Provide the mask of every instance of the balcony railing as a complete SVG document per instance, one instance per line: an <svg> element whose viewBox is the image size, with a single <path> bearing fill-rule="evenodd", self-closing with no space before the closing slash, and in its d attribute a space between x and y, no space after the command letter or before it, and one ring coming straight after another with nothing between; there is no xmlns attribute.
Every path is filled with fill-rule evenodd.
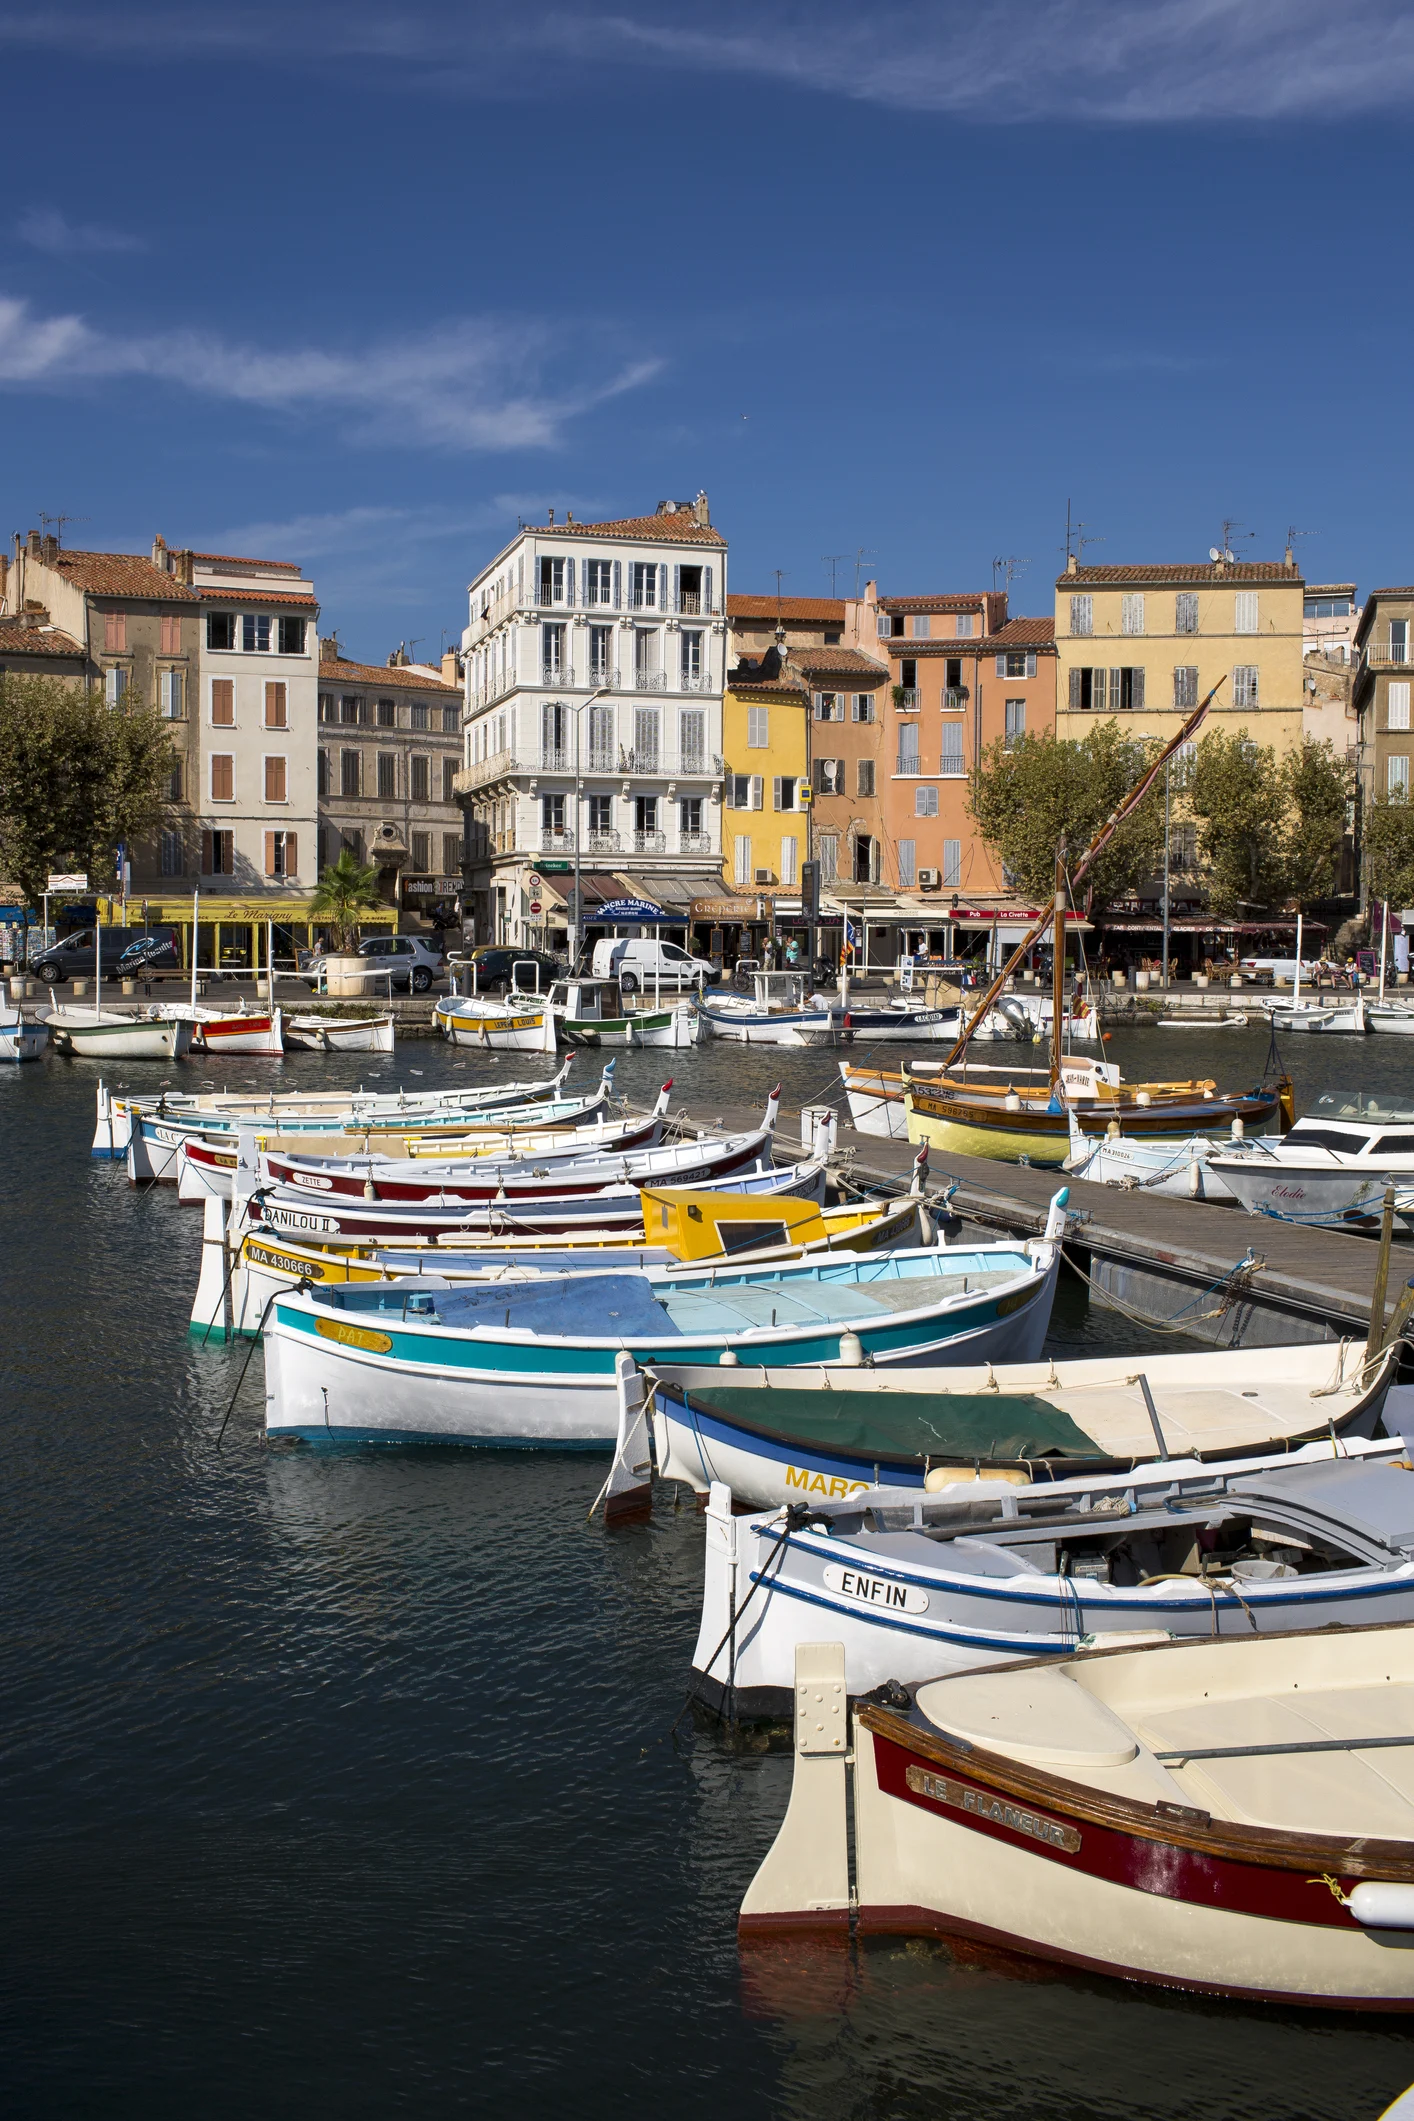
<svg viewBox="0 0 1414 2121"><path fill-rule="evenodd" d="M573 753L567 749L542 744L540 756L541 771L563 773L573 770Z"/></svg>
<svg viewBox="0 0 1414 2121"><path fill-rule="evenodd" d="M898 775L912 777L919 776L924 772L918 752L900 752L897 757L895 770Z"/></svg>
<svg viewBox="0 0 1414 2121"><path fill-rule="evenodd" d="M635 830L632 835L632 851L636 853L662 853L666 851L666 832L659 830Z"/></svg>
<svg viewBox="0 0 1414 2121"><path fill-rule="evenodd" d="M1364 661L1370 668L1392 668L1405 667L1414 662L1414 652L1409 645L1387 640L1377 643L1367 643L1364 652Z"/></svg>
<svg viewBox="0 0 1414 2121"><path fill-rule="evenodd" d="M634 673L634 689L641 691L655 691L659 692L667 690L665 672L636 669Z"/></svg>
<svg viewBox="0 0 1414 2121"><path fill-rule="evenodd" d="M942 703L945 711L960 711L966 707L969 697L968 687L949 687L944 690Z"/></svg>
<svg viewBox="0 0 1414 2121"><path fill-rule="evenodd" d="M944 754L940 763L939 776L945 778L965 778L968 772L963 758L960 754Z"/></svg>
<svg viewBox="0 0 1414 2121"><path fill-rule="evenodd" d="M575 682L573 667L567 663L543 662L541 668L541 684L550 687L573 687Z"/></svg>
<svg viewBox="0 0 1414 2121"><path fill-rule="evenodd" d="M616 829L591 829L586 836L586 848L591 853L613 853L619 851L620 836Z"/></svg>
<svg viewBox="0 0 1414 2121"><path fill-rule="evenodd" d="M507 749L464 767L455 777L454 786L459 793L469 793L493 781L504 778L518 770L515 751Z"/></svg>
<svg viewBox="0 0 1414 2121"><path fill-rule="evenodd" d="M620 689L620 674L618 669L591 660L587 673L588 683L593 688Z"/></svg>
<svg viewBox="0 0 1414 2121"><path fill-rule="evenodd" d="M663 772L663 753L657 748L620 749L621 771L634 774L657 776Z"/></svg>
<svg viewBox="0 0 1414 2121"><path fill-rule="evenodd" d="M545 853L559 853L572 852L575 844L575 836L572 830L561 828L542 827L540 834L540 852Z"/></svg>
<svg viewBox="0 0 1414 2121"><path fill-rule="evenodd" d="M683 830L680 834L679 852L686 854L711 854L714 850L711 836L708 832Z"/></svg>
<svg viewBox="0 0 1414 2121"><path fill-rule="evenodd" d="M694 672L682 671L679 677L679 689L686 692L709 692L715 689L710 673L703 671Z"/></svg>
<svg viewBox="0 0 1414 2121"><path fill-rule="evenodd" d="M917 711L921 706L921 691L917 688L900 687L895 688L894 702L899 711Z"/></svg>

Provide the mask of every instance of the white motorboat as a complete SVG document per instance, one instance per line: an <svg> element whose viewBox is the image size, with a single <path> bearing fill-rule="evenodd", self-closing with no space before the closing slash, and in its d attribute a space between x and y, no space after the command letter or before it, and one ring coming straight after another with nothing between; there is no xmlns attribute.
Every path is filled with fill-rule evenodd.
<svg viewBox="0 0 1414 2121"><path fill-rule="evenodd" d="M951 1936L1085 1971L1254 2003L1414 2010L1414 1795L1414 1633L1389 1624L1300 1637L1256 1634L1233 1640L1099 1647L1057 1662L947 1676L846 1707L845 1653L828 1639L802 1644L791 1671L795 1713L793 1782L786 1818L740 1909L741 1937L862 1934Z"/></svg>
<svg viewBox="0 0 1414 2121"><path fill-rule="evenodd" d="M1049 1039L1054 1012L1052 995L1017 991L999 996L992 1008L983 1014L972 1033L973 1039L985 1042L1011 1041L1025 1043L1043 1043ZM1066 1007L1062 1015L1062 1031L1065 1038L1083 1043L1094 1043L1100 1036L1098 1010L1092 1002L1077 1013Z"/></svg>
<svg viewBox="0 0 1414 2121"><path fill-rule="evenodd" d="M284 1026L285 1044L294 1050L341 1051L392 1053L395 1043L394 1018L390 1012L354 1018L309 1015L289 1017Z"/></svg>
<svg viewBox="0 0 1414 2121"><path fill-rule="evenodd" d="M1239 1011L1228 1011L1221 1014L1216 1013L1208 1014L1197 1012L1178 1016L1160 1017L1157 1021L1157 1028L1182 1029L1197 1029L1205 1031L1213 1031L1246 1028L1250 1020L1247 1013Z"/></svg>
<svg viewBox="0 0 1414 2121"><path fill-rule="evenodd" d="M641 1006L629 1007L616 979L576 977L553 983L548 998L558 1032L570 1046L648 1047L675 1050L690 1047L698 1041L698 1022L695 1002L690 998L671 998L663 1004L646 999Z"/></svg>
<svg viewBox="0 0 1414 2121"><path fill-rule="evenodd" d="M1118 1120L1102 1135L1086 1136L1074 1111L1070 1113L1070 1151L1062 1167L1074 1178L1117 1187L1152 1191L1168 1197L1230 1201L1235 1197L1223 1178L1209 1167L1212 1156L1226 1148L1237 1148L1245 1139L1242 1121L1234 1120L1229 1137L1192 1135L1180 1140L1145 1139L1121 1133Z"/></svg>
<svg viewBox="0 0 1414 2121"><path fill-rule="evenodd" d="M7 1007L0 1003L0 1062L20 1062L39 1058L50 1039L46 1021L25 1018L18 1003Z"/></svg>
<svg viewBox="0 0 1414 2121"><path fill-rule="evenodd" d="M190 1019L161 1009L133 1015L72 1005L51 1010L46 1021L51 1042L58 1052L79 1057L106 1059L172 1059L184 1057L191 1048L194 1027Z"/></svg>

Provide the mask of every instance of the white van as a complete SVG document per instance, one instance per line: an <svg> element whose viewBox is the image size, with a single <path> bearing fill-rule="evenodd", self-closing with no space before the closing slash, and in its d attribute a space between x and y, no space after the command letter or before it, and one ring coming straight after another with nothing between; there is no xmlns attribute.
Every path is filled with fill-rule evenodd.
<svg viewBox="0 0 1414 2121"><path fill-rule="evenodd" d="M660 989L679 992L712 980L714 968L708 961L692 956L679 945L656 937L604 938L593 946L592 973L595 978L617 978L623 991L652 993L656 984Z"/></svg>

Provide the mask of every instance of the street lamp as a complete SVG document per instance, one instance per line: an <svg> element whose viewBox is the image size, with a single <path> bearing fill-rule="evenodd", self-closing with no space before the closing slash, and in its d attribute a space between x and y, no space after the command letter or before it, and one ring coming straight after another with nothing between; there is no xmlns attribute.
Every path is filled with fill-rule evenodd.
<svg viewBox="0 0 1414 2121"><path fill-rule="evenodd" d="M600 684L582 701L572 706L576 732L575 754L574 827L572 838L573 874L570 970L575 971L581 947L582 909L580 876L581 750L581 716L584 710L593 704L608 687Z"/></svg>

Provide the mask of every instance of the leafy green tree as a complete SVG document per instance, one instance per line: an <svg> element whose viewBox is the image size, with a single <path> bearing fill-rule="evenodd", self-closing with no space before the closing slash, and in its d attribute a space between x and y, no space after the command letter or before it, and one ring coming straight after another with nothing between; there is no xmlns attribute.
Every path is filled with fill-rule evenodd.
<svg viewBox="0 0 1414 2121"><path fill-rule="evenodd" d="M1079 742L1043 734L992 745L971 777L969 811L987 845L1004 864L1033 903L1046 903L1053 888L1056 848L1063 837L1072 866L1142 772L1153 750L1111 719L1098 724ZM1087 913L1127 895L1162 863L1163 807L1161 789L1156 802L1153 791L1115 836L1089 872L1082 887L1082 910Z"/></svg>
<svg viewBox="0 0 1414 2121"><path fill-rule="evenodd" d="M100 692L46 676L0 675L0 870L38 904L50 871L81 869L94 878L111 873L117 846L152 830L164 813L164 788L173 764L170 737L162 721L130 693L120 709L108 706Z"/></svg>
<svg viewBox="0 0 1414 2121"><path fill-rule="evenodd" d="M1199 850L1204 868L1205 891L1211 911L1223 917L1281 902L1286 897L1283 855L1285 801L1275 751L1250 739L1245 727L1232 734L1220 729L1210 730L1197 745L1186 793L1188 806L1199 824Z"/></svg>
<svg viewBox="0 0 1414 2121"><path fill-rule="evenodd" d="M358 940L359 914L383 904L377 889L377 867L361 864L346 845L335 863L325 867L310 901L311 917L329 923L331 945L338 951L350 950Z"/></svg>
<svg viewBox="0 0 1414 2121"><path fill-rule="evenodd" d="M1395 911L1414 905L1414 807L1401 797L1376 799L1365 813L1365 841L1372 897L1388 902Z"/></svg>
<svg viewBox="0 0 1414 2121"><path fill-rule="evenodd" d="M1354 773L1350 765L1336 754L1329 741L1318 742L1307 737L1282 760L1281 781L1285 800L1283 862L1286 900L1302 908L1333 895L1338 884L1341 849L1354 790Z"/></svg>

